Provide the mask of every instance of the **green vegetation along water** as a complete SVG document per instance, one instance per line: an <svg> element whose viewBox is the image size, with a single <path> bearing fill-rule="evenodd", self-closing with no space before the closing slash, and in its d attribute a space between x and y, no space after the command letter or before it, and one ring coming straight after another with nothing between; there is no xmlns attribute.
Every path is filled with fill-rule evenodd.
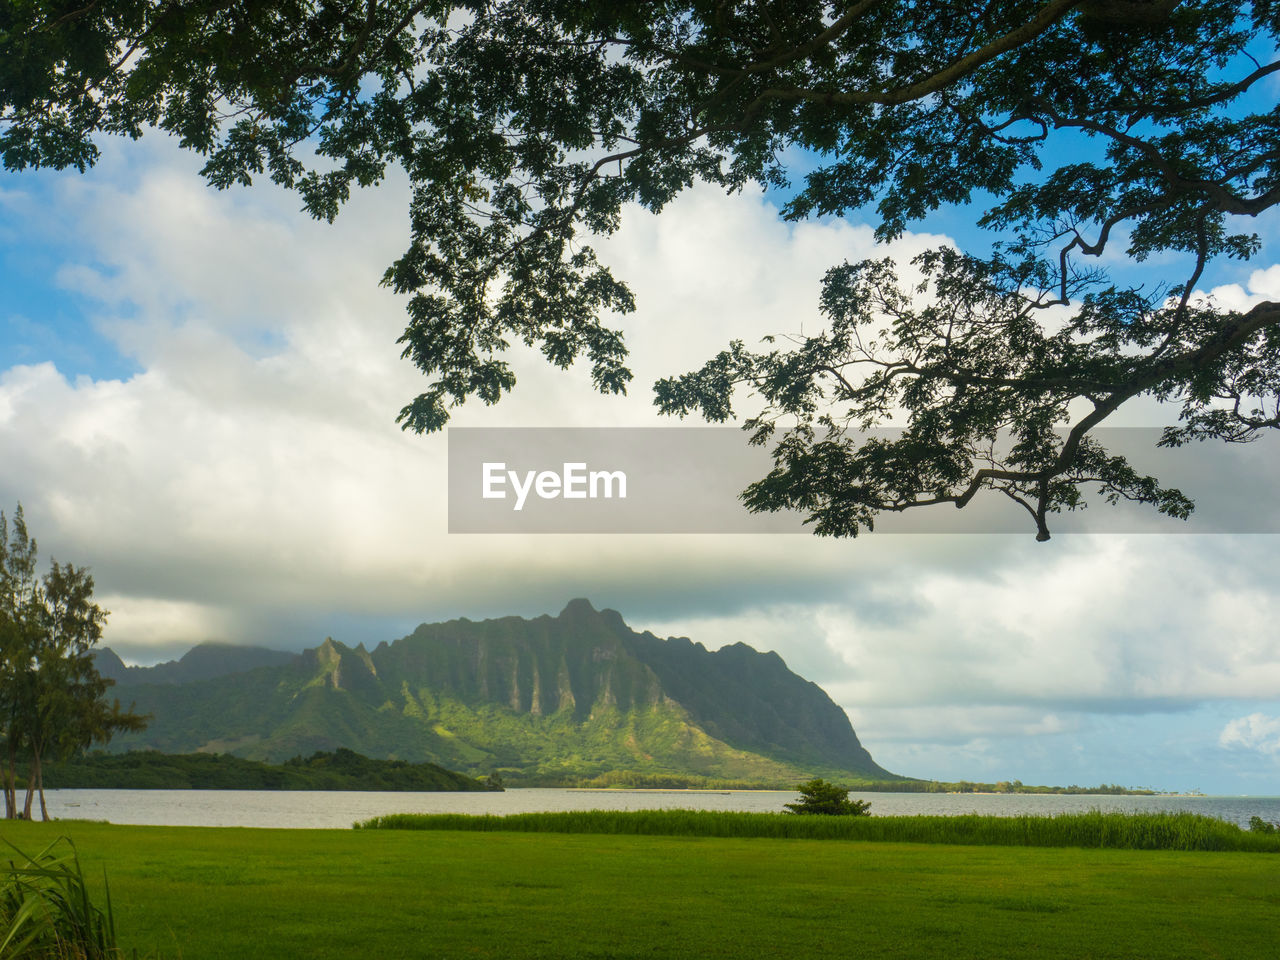
<svg viewBox="0 0 1280 960"><path fill-rule="evenodd" d="M1187 813L1105 813L1098 811L1050 816L994 817L981 815L885 817L862 816L797 816L785 813L754 813L671 809L636 811L592 811L475 816L452 814L392 814L356 823L357 830L461 830L477 832L509 832L800 839L978 845L1280 853L1280 832L1260 818L1260 829L1247 830L1217 818Z"/></svg>
<svg viewBox="0 0 1280 960"><path fill-rule="evenodd" d="M62 833L72 837L99 896L106 868L122 943L183 960L462 957L502 960L721 960L856 956L860 960L946 960L1118 958L1272 960L1277 906L1276 857L1233 853L1060 849L727 838L383 831L302 831L140 827L69 822L4 824L0 839L35 850Z"/></svg>
<svg viewBox="0 0 1280 960"><path fill-rule="evenodd" d="M151 751L135 751L123 754L93 754L47 766L44 779L48 788L203 789L209 790L442 791L482 791L502 789L500 781L489 779L483 781L431 764L368 758L343 748L330 752L318 751L307 757L297 757L276 766L224 754L169 755Z"/></svg>

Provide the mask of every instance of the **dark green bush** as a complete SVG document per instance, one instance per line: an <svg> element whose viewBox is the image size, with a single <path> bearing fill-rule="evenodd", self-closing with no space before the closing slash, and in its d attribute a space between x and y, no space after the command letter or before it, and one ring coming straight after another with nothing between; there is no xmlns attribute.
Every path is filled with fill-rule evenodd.
<svg viewBox="0 0 1280 960"><path fill-rule="evenodd" d="M816 778L796 786L801 796L800 802L783 804L791 814L815 815L859 816L868 814L870 806L869 801L849 800L848 789L841 788L820 778Z"/></svg>

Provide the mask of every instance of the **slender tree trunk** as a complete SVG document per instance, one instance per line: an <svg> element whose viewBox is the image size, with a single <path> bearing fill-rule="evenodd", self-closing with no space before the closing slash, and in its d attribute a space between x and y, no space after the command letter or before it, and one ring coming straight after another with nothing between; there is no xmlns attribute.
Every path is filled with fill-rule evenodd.
<svg viewBox="0 0 1280 960"><path fill-rule="evenodd" d="M40 760L40 753L37 745L32 743L32 755L24 804L23 819L30 821L32 817L32 808L37 782L39 778Z"/></svg>
<svg viewBox="0 0 1280 960"><path fill-rule="evenodd" d="M6 757L3 788L5 805L5 819L15 819L17 814L15 775L16 757L16 749L12 739L6 739Z"/></svg>
<svg viewBox="0 0 1280 960"><path fill-rule="evenodd" d="M36 779L42 817L42 821L46 821L50 820L47 808L43 784L43 769L41 764L37 763Z"/></svg>

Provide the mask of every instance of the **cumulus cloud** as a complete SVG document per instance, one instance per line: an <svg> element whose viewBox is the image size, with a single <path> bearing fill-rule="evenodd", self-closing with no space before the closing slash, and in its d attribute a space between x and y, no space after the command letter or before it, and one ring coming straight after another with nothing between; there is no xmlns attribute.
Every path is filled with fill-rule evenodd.
<svg viewBox="0 0 1280 960"><path fill-rule="evenodd" d="M1257 712L1230 721L1224 726L1219 737L1219 742L1223 747L1249 750L1271 755L1280 754L1280 717L1273 717Z"/></svg>
<svg viewBox="0 0 1280 960"><path fill-rule="evenodd" d="M1015 542L1002 559L952 566L936 561L864 572L839 601L782 608L752 619L758 624L783 622L781 650L821 647L829 685L850 708L897 710L921 705L1028 707L1039 717L1053 711L1141 712L1167 710L1218 698L1270 698L1280 696L1280 641L1273 628L1280 606L1270 585L1209 568L1199 538L1078 537L1049 551ZM741 616L718 627L699 623L702 635L726 637L743 628ZM1274 548L1237 539L1237 564Z"/></svg>
<svg viewBox="0 0 1280 960"><path fill-rule="evenodd" d="M153 144L134 156L119 148L92 175L53 180L45 191L47 221L75 240L57 277L68 293L91 305L96 323L141 370L125 380L70 379L49 362L0 369L0 441L6 454L0 502L23 501L49 552L92 565L121 611L160 610L117 615L109 641L140 648L190 637L266 640L265 624L279 630L280 611L318 608L398 617L558 610L568 585L626 600L670 578L673 554L690 591L752 576L825 582L838 549L799 538L773 547L792 559L782 577L771 576L777 561L739 551L742 541L701 542L690 550L659 538L465 538L446 535L445 438L406 435L393 424L395 412L424 385L394 344L405 323L403 302L376 283L405 241L406 186L396 181L357 196L332 228L298 215L296 197L268 188L217 194L202 185L189 158ZM697 189L661 217L631 210L626 229L601 251L634 285L642 308L625 322L633 342L637 389L631 398L594 395L583 370L560 374L529 349L512 351L521 382L512 399L491 409L477 404L459 409L455 423L466 425L660 425L647 392L652 379L699 363L734 335L754 337L815 322L818 279L827 264L872 253L870 230L842 225L793 227L779 222L774 208L760 201ZM939 238L912 236L896 248L905 259Z"/></svg>
<svg viewBox="0 0 1280 960"><path fill-rule="evenodd" d="M1210 296L1222 308L1244 312L1262 302L1280 299L1280 263L1269 267L1254 270L1244 284L1236 283L1224 284L1211 289Z"/></svg>
<svg viewBox="0 0 1280 960"><path fill-rule="evenodd" d="M815 680L845 709L864 743L882 765L897 772L943 779L1022 779L1026 782L1120 783L1183 790L1233 782L1240 789L1265 790L1248 764L1221 765L1218 730L1247 703L1280 701L1280 642L1273 625L1280 611L1274 585L1266 572L1275 563L1275 538L1261 537L1059 537L1050 550L1016 537L931 537L932 544L952 546L956 554L896 555L857 571L853 583L802 603L758 603L732 615L669 619L647 625L659 633L679 631L714 646L738 640L779 651L790 667ZM917 538L868 539L878 547Z"/></svg>
<svg viewBox="0 0 1280 960"><path fill-rule="evenodd" d="M940 538L932 542L961 548L950 561L939 555L898 555L857 571L856 582L801 603L757 603L730 615L671 618L644 624L658 633L683 632L713 647L740 640L757 647L778 650L794 670L819 680L835 701L845 707L860 732L894 752L906 744L954 745L1011 736L1046 739L1080 730L1086 716L1126 717L1183 715L1215 701L1280 700L1280 640L1274 632L1280 601L1264 573L1276 550L1270 537L1065 537L1051 550L1010 537ZM905 537L874 541L876 545L913 540Z"/></svg>

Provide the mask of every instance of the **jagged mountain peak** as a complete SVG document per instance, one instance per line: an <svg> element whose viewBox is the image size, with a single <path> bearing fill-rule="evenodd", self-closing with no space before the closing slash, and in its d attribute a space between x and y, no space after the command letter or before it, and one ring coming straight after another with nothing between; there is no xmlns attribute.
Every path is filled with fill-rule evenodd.
<svg viewBox="0 0 1280 960"><path fill-rule="evenodd" d="M588 598L574 598L569 601L559 614L557 618L565 618L579 616L595 615L597 612Z"/></svg>
<svg viewBox="0 0 1280 960"><path fill-rule="evenodd" d="M629 630L622 616L617 610L609 608L596 609L587 598L576 598L569 601L558 616L557 620L596 622L612 630Z"/></svg>

